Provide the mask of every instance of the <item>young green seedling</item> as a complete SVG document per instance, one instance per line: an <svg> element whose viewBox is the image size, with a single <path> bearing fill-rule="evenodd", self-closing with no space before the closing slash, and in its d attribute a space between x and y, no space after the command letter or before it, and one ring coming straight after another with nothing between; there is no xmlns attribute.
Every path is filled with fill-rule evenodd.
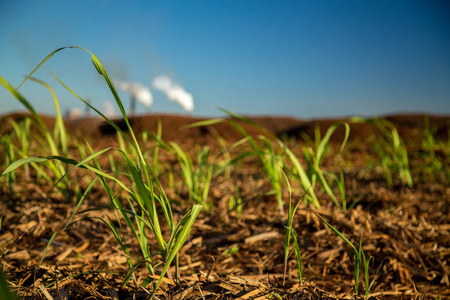
<svg viewBox="0 0 450 300"><path fill-rule="evenodd" d="M303 277L302 261L301 258L300 248L298 244L297 234L293 226L293 222L295 214L301 202L305 198L306 193L302 196L294 207L292 201L292 196L291 187L287 175L284 173L285 182L288 187L289 192L288 215L285 238L284 247L284 264L283 281L283 285L285 285L286 278L287 272L288 260L290 249L290 240L292 236L294 244L294 250L296 255L297 265L297 269L299 277L299 283L301 284L304 282Z"/></svg>
<svg viewBox="0 0 450 300"><path fill-rule="evenodd" d="M171 264L189 235L192 226L203 206L195 205L186 214L180 222L176 223L172 213L170 202L154 172L144 157L136 138L114 85L102 64L94 54L86 49L74 46L70 47L59 48L48 55L26 78L24 82L44 63L59 51L68 48L77 48L89 52L93 63L97 70L104 78L121 112L131 138L126 135L120 128L89 103L79 96L62 82L57 76L52 73L64 88L95 111L120 133L125 140L133 147L137 154L134 162L125 151L118 149L127 167L128 175L132 180L135 187L132 189L128 188L126 183L102 171L94 159L105 152L112 148L107 148L94 153L79 162L75 160L57 155L42 157L30 157L12 163L1 175L2 176L27 163L45 162L54 160L66 164L75 165L62 175L58 183L65 178L67 174L75 168L84 168L90 170L96 174L109 194L114 207L129 225L137 232L128 216L130 212L134 217L141 235L137 236L140 244L147 239L141 234L147 228L154 234L164 264L158 281L153 284L152 298L156 292L163 278L168 271ZM105 182L106 179L114 181L130 195L133 203L141 209L141 215L132 210L125 210L117 199L111 194L111 190ZM38 115L26 99L0 76L0 83L32 112L36 117L38 124L44 126ZM170 231L170 237L167 242L163 237L157 210L157 204L161 209ZM121 238L110 220L102 220L109 227L120 244ZM144 248L142 261L149 262L149 253ZM133 266L126 277L133 273L135 266ZM88 163L94 160L94 167ZM120 245L125 252L127 247ZM53 139L48 139L49 143L53 143Z"/></svg>
<svg viewBox="0 0 450 300"><path fill-rule="evenodd" d="M373 143L375 149L378 153L382 169L390 186L393 184L392 175L397 173L403 184L407 184L411 189L413 186L413 182L410 171L408 157L408 152L404 142L394 125L389 121L381 119L367 119L356 117L352 118L352 122L373 124L382 132L384 139L380 140L376 138Z"/></svg>
<svg viewBox="0 0 450 300"><path fill-rule="evenodd" d="M30 77L31 73L27 78L36 82L44 86L51 94L54 102L56 113L56 121L53 136L41 118L30 103L15 89L2 77L0 75L0 84L20 102L26 107L33 117L33 122L35 123L36 127L42 134L45 138L45 143L50 147L51 155L56 156L62 155L67 157L68 140L61 113L59 107L59 102L53 89L46 83L40 80ZM48 165L57 178L61 178L63 174L67 171L65 165L57 161L49 161ZM69 202L71 196L69 179L65 177L64 182L63 180L62 185L57 188ZM26 153L24 153L25 157Z"/></svg>
<svg viewBox="0 0 450 300"><path fill-rule="evenodd" d="M223 109L219 109L234 119L216 119L197 122L187 127L208 126L225 121L229 123L243 135L243 138L232 145L229 150L234 149L246 143L250 144L251 151L246 150L226 164L221 167L220 172L229 166L249 157L257 157L261 163L274 192L278 203L278 207L282 215L284 215L284 204L282 198L282 189L281 189L283 178L284 156L284 152L277 152L270 138L264 135L260 135L255 138L252 136L239 124L234 120L238 120L249 124L259 129L264 133L279 142L276 138L266 130L259 125L252 121Z"/></svg>
<svg viewBox="0 0 450 300"><path fill-rule="evenodd" d="M189 195L189 200L193 201L203 206L209 211L213 204L212 202L207 202L209 194L209 189L212 178L213 170L214 165L208 162L210 151L208 147L203 147L197 158L197 166L195 166L191 157L186 151L182 150L180 146L174 142L170 142L170 144L181 168L181 174L188 189Z"/></svg>
<svg viewBox="0 0 450 300"><path fill-rule="evenodd" d="M346 243L352 247L354 254L354 282L355 280L354 288L355 294L358 295L359 277L360 275L361 263L363 263L364 271L365 292L365 296L368 297L369 292L371 288L377 277L379 269L380 269L383 262L382 261L376 272L376 276L369 285L369 266L371 261L374 261L374 259L371 255L367 260L362 249L362 234L361 236L359 246L359 250L339 231L329 223L322 218L319 214L315 213L315 215Z"/></svg>

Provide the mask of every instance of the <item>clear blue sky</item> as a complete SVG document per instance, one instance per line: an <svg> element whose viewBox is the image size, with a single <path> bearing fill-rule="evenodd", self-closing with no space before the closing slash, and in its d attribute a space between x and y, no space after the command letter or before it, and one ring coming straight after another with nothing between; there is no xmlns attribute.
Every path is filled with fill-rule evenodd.
<svg viewBox="0 0 450 300"><path fill-rule="evenodd" d="M153 112L185 114L180 106L168 100L164 94L152 88L151 83L156 76L167 75L193 95L195 107L193 116L216 116L222 114L214 107L219 106L240 114L265 115L285 115L303 118L361 115L371 116L402 112L423 112L450 115L450 5L448 1L378 0L339 1L335 0L319 1L112 1L105 0L73 1L0 1L0 75L15 86L49 53L59 47L75 45L87 48L97 55L113 78L139 83L150 88L154 98L154 104L150 110L138 104L138 113ZM83 104L59 86L48 70L52 71L80 95L91 97L93 105L101 109L106 101L113 101L112 97L91 63L89 54L79 50L69 49L55 55L34 75L54 86L64 110L76 107L84 109ZM49 94L41 85L28 81L20 90L39 112L54 114L53 102ZM0 114L24 109L19 103L0 87ZM128 110L130 98L126 93L120 92L124 105Z"/></svg>

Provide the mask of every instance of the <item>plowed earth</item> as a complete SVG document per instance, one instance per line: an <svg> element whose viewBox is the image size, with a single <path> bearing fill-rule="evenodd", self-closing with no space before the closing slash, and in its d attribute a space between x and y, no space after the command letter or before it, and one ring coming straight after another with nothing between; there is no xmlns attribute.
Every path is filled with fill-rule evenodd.
<svg viewBox="0 0 450 300"><path fill-rule="evenodd" d="M364 253L375 258L369 269L370 281L374 280L369 299L450 299L450 195L449 178L441 174L431 178L421 172L424 161L420 147L425 116L417 115L387 117L396 127L407 144L415 186L410 189L396 180L389 186L379 168L370 168L367 161L379 159L371 146L374 136L380 136L378 129L372 125L352 124L349 142L341 155L337 153L345 131L339 129L331 140L331 146L324 159L323 169L337 174L340 165L344 165L345 183L348 202L360 199L354 208L345 213L337 209L327 195L317 187L317 194L321 205L320 209L301 203L295 217L294 224L302 257L304 284L299 285L295 254L291 245L286 285L283 285L284 259L284 242L286 217L281 214L274 196L263 194L272 190L261 164L255 159L249 158L232 167L230 179L220 175L212 179L209 198L214 204L209 212L204 209L198 217L187 241L179 254L180 283L165 279L157 295L158 299L277 299L276 293L283 299L363 299L353 294L353 250L317 218L315 213L320 214L357 246L361 237ZM56 191L50 192L53 182L38 182L32 170L29 177L20 169L17 173L15 192L11 193L2 180L0 197L2 221L0 236L0 261L14 291L23 299L148 299L150 286L142 287L143 280L149 275L145 267L138 267L128 285L122 288L121 283L128 269L125 256L111 232L100 219L87 217L116 218L113 209L100 185L89 193L73 220L81 220L60 233L49 248L41 267L39 262L51 236L67 223L76 206L75 197L69 202ZM155 133L159 119L162 125L162 140L175 142L194 157L205 144L211 148L211 158L222 156L215 135L223 137L229 146L243 136L229 124L223 123L208 127L185 129L186 125L200 120L181 116L153 115L132 118L131 122L136 134L146 130ZM273 134L285 140L298 156L307 143L303 138L305 134L314 139L314 126L319 123L322 134L337 120L303 121L287 118L251 118ZM86 138L95 150L118 145L116 135L112 127L97 119L83 119L66 122L71 135ZM171 188L166 175L161 180L173 205L175 219L180 220L192 204L178 174L180 168L173 154L161 150L159 160L174 171L175 187ZM450 117L430 117L430 127L435 129L435 139L449 141ZM131 232L122 221L123 233L133 259L140 260L139 247ZM83 191L95 175L79 172L70 175L71 183ZM15 114L0 118L0 134L8 134L12 130L6 119L21 120L23 115ZM238 188L243 201L242 212L229 207L230 195L235 195ZM295 203L301 200L302 192L297 185L292 184L292 198ZM260 130L241 123L251 135L262 134ZM448 150L438 154L448 170ZM79 159L76 146L72 144L70 152L74 159ZM43 117L50 129L55 122L51 117ZM150 245L156 252L157 244L151 235ZM4 148L0 148L0 163L4 163ZM34 155L49 155L39 148ZM362 274L359 291L365 291ZM282 197L288 202L289 194L287 188ZM231 154L237 156L243 148L238 148ZM118 126L124 126L123 121L117 120ZM158 275L162 264L155 267ZM155 144L148 141L149 150ZM157 254L153 262L161 261Z"/></svg>

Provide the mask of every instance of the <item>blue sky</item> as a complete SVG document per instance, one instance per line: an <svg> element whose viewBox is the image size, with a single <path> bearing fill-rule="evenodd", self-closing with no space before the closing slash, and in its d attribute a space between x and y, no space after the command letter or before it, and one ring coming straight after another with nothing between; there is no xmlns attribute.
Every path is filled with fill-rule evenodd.
<svg viewBox="0 0 450 300"><path fill-rule="evenodd" d="M261 115L285 115L300 118L334 117L355 115L376 116L402 112L423 112L435 114L450 114L450 6L447 1L366 1L362 0L354 1L160 1L0 1L0 75L17 87L25 76L48 54L59 47L75 45L84 47L95 53L113 78L123 81L139 83L150 88L153 98L153 106L148 108L138 104L137 113L170 113L200 116L216 116L221 114L215 107L221 107L240 114ZM57 93L63 110L77 107L84 110L84 105L62 88L50 74L49 69L82 97L90 97L94 106L104 110L105 103L113 101L111 94L91 63L88 53L73 48L55 54L34 76L51 84ZM166 75L193 96L195 109L189 114L151 85L154 77ZM41 113L54 114L52 97L41 85L30 81L19 90ZM24 108L0 86L0 115ZM125 108L129 108L130 96L124 92L120 92Z"/></svg>

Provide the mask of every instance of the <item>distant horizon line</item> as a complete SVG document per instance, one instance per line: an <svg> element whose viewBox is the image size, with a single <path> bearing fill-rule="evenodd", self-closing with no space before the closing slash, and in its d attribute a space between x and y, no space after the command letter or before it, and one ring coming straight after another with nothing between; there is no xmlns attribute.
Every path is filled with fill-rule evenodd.
<svg viewBox="0 0 450 300"><path fill-rule="evenodd" d="M450 118L450 113L443 113L441 114L437 113L410 111L403 112L391 112L371 115L367 114L339 115L328 115L309 117L299 117L291 115L275 114L252 114L244 113L246 114L235 113L243 117L258 118L276 118L302 120L322 120L345 119L349 119L354 117L377 118L386 118L398 116L426 116L444 118ZM156 116L175 116L196 119L213 119L215 118L230 117L225 114L216 116L195 115L191 113L155 112L146 112L144 113L139 113L132 115L127 115L128 118L139 117L144 117L153 115ZM63 118L68 120L95 119L102 118L102 117L93 113L88 115L84 114L70 117L67 113L63 114ZM13 115L31 115L31 113L25 110L14 110L0 114L0 118L4 118ZM56 114L54 113L45 113L37 112L41 116L54 118ZM114 116L107 116L108 118L115 119L123 119L122 115L118 114Z"/></svg>

